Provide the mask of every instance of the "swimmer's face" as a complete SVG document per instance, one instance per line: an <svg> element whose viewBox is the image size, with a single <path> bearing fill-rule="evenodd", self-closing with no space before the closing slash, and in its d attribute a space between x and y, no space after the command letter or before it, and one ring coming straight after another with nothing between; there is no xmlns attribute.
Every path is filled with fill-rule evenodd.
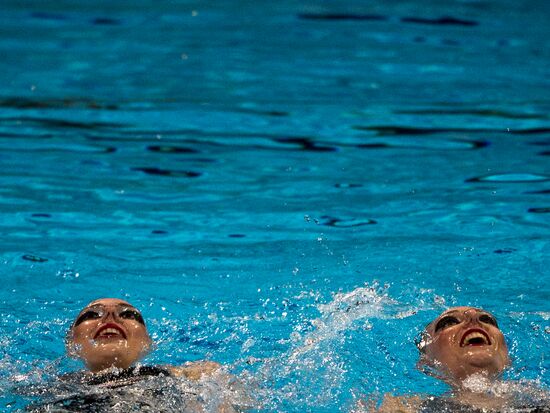
<svg viewBox="0 0 550 413"><path fill-rule="evenodd" d="M143 318L138 310L125 301L111 298L104 298L92 302L81 311L69 332L68 343L68 348L84 361L86 365L93 373L110 367L127 368L147 352L151 343Z"/></svg>
<svg viewBox="0 0 550 413"><path fill-rule="evenodd" d="M424 361L444 374L445 378L454 383L459 383L472 374L480 373L493 377L498 376L506 367L509 363L508 351L504 337L498 326L495 318L489 313L480 309L469 307L456 307L444 312L426 328L426 332L424 352Z"/></svg>

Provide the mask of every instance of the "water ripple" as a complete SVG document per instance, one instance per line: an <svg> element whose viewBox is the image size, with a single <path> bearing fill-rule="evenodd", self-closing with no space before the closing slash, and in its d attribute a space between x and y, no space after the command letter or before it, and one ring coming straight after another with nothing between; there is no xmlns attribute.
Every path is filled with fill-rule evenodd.
<svg viewBox="0 0 550 413"><path fill-rule="evenodd" d="M544 175L535 174L527 173L507 173L503 174L497 174L485 175L477 177L469 178L464 182L486 182L509 183L514 183L537 182L542 182L550 180L550 176Z"/></svg>
<svg viewBox="0 0 550 413"><path fill-rule="evenodd" d="M180 171L164 169L159 168L155 167L137 167L131 169L134 171L139 171L151 175L167 176L193 178L198 177L202 175L201 173L193 171Z"/></svg>
<svg viewBox="0 0 550 413"><path fill-rule="evenodd" d="M423 24L434 25L447 25L470 26L477 26L479 23L475 21L462 19L457 18L448 16L443 16L445 17L435 18L409 17L405 17L401 19L402 22L411 23Z"/></svg>

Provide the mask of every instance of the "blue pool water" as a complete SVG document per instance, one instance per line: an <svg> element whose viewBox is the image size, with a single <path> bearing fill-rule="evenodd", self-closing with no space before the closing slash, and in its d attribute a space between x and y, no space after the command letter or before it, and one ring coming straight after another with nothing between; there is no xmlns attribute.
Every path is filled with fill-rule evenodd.
<svg viewBox="0 0 550 413"><path fill-rule="evenodd" d="M413 340L424 325L448 305L478 305L495 312L507 337L514 364L508 378L536 380L543 387L549 387L550 296L550 172L549 25L550 3L543 1L433 1L351 2L279 1L275 2L119 1L114 2L5 0L0 15L0 236L0 349L0 411L13 411L34 399L17 393L16 386L44 381L80 366L64 356L63 335L80 308L92 299L104 296L123 297L142 309L157 347L146 362L175 364L206 358L222 362L256 392L264 411L347 412L357 399L387 392L440 394L446 387L415 370L417 355Z"/></svg>

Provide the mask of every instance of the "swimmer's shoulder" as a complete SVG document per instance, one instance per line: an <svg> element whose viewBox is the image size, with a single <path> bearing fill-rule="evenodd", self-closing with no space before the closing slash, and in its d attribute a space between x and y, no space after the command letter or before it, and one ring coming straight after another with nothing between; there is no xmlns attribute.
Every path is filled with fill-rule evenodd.
<svg viewBox="0 0 550 413"><path fill-rule="evenodd" d="M431 397L424 398L420 404L418 412L421 413L437 413L449 411L449 412L464 413L483 413L480 409L457 402L448 397L434 396L429 396Z"/></svg>
<svg viewBox="0 0 550 413"><path fill-rule="evenodd" d="M378 403L376 399L365 400L361 398L352 409L351 413L421 413L420 409L422 401L421 397L417 395L411 396L396 396L390 393L386 393L383 398L379 406L377 406Z"/></svg>
<svg viewBox="0 0 550 413"><path fill-rule="evenodd" d="M61 382L69 384L102 385L109 383L125 382L129 380L137 379L152 376L160 376L183 377L192 380L198 380L204 377L211 376L222 369L222 365L216 362L210 361L198 361L194 362L188 362L180 366L164 365L143 365L133 366L123 370L110 370L98 373L93 373L86 371L80 371L63 374L58 378Z"/></svg>
<svg viewBox="0 0 550 413"><path fill-rule="evenodd" d="M423 400L419 407L418 413L437 413L449 411L455 413L482 413L489 410L486 409L457 402L447 397L430 397ZM520 403L513 403L505 407L492 409L489 411L497 413L508 411L519 413L550 413L550 402L536 402L532 404Z"/></svg>
<svg viewBox="0 0 550 413"><path fill-rule="evenodd" d="M97 373L93 373L86 371L80 371L63 374L59 377L59 381L66 384L89 385L122 385L129 384L147 377L166 376L173 376L169 367L150 365L137 365L122 370L116 369Z"/></svg>

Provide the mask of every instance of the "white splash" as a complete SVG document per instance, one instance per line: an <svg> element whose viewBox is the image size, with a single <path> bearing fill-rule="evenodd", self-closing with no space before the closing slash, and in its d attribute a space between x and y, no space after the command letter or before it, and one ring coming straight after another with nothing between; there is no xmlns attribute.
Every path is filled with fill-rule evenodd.
<svg viewBox="0 0 550 413"><path fill-rule="evenodd" d="M339 400L349 367L345 362L342 350L350 331L362 330L370 330L374 319L391 319L408 317L416 313L408 307L403 307L387 294L388 286L380 287L376 284L357 288L350 292L335 293L329 303L316 305L320 315L316 318L297 325L290 337L291 348L280 356L262 361L261 366L257 372L253 374L255 384L263 389L261 397L271 410L283 410L290 405L295 409L309 409L329 406L332 408L339 405ZM265 384L278 383L269 389L265 389Z"/></svg>

